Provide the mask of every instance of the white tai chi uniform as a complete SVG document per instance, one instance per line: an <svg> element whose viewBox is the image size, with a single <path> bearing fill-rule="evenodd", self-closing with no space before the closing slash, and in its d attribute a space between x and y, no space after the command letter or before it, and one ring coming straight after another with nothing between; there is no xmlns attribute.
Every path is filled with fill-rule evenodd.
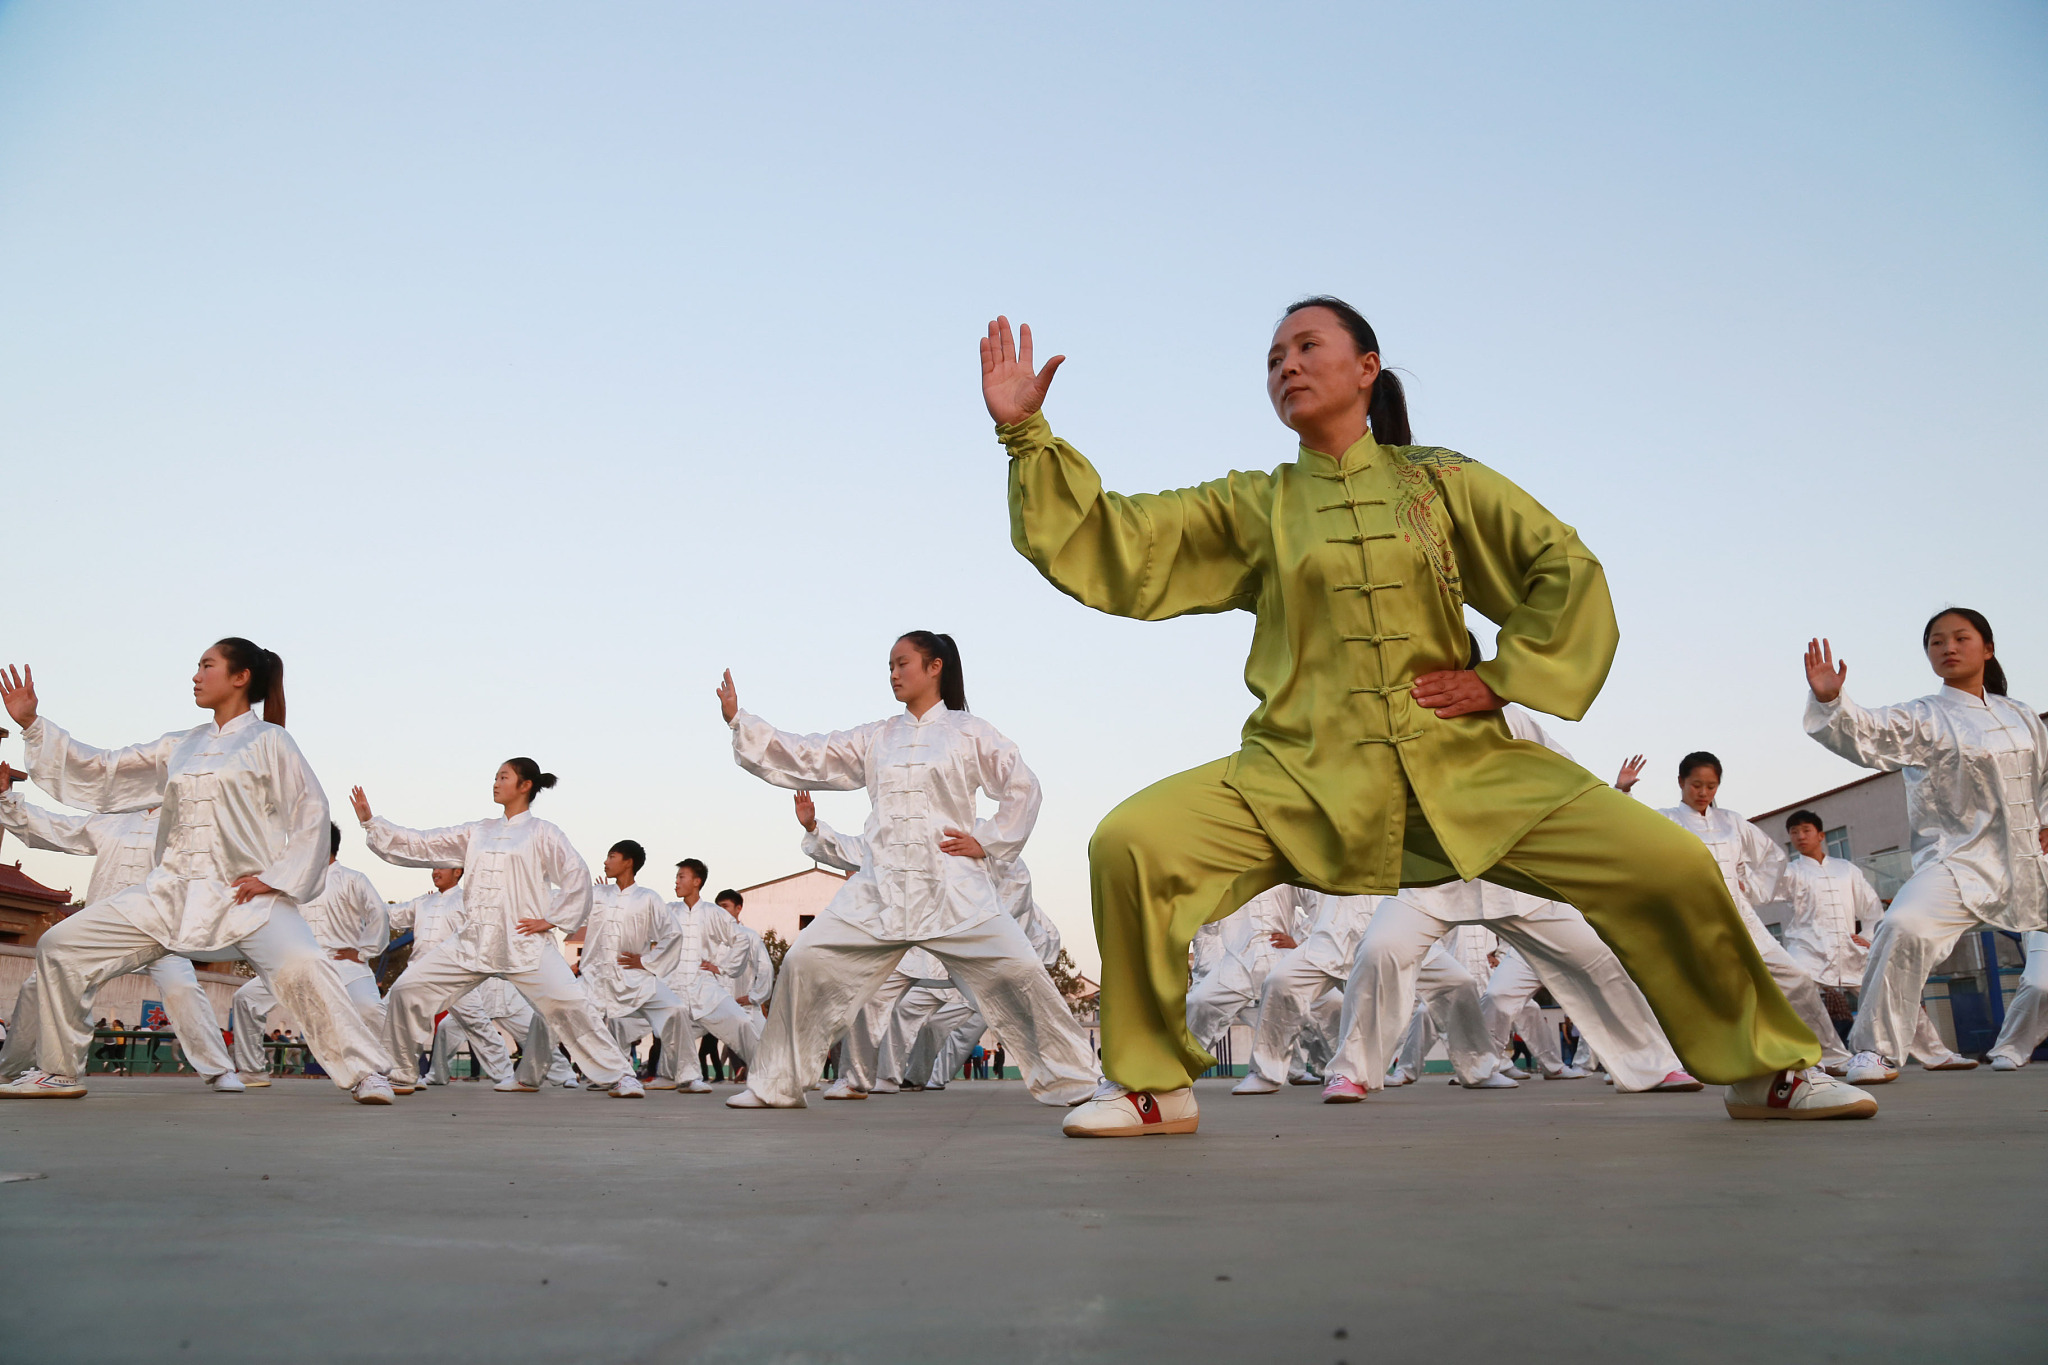
<svg viewBox="0 0 2048 1365"><path fill-rule="evenodd" d="M763 1026L760 1017L737 1004L724 972L704 969L704 961L717 966L751 950L743 928L726 910L701 897L693 906L682 901L667 902L672 934L657 947L655 965L680 1005L662 1029L661 1078L687 1085L703 1081L699 1052L702 1036L709 1032L750 1064Z"/></svg>
<svg viewBox="0 0 2048 1365"><path fill-rule="evenodd" d="M539 1015L524 1051L545 1059L559 1040L588 1079L607 1086L628 1075L630 1065L549 933L527 935L517 929L521 919L545 919L562 933L574 932L588 916L592 898L589 869L560 828L527 812L430 830L407 829L377 816L363 826L370 850L397 866L462 868L465 916L454 932L423 957L415 955L386 998L386 1036L393 1055L413 1059L430 1044L435 1014L450 1001L495 976L511 982Z"/></svg>
<svg viewBox="0 0 2048 1365"><path fill-rule="evenodd" d="M1186 998L1187 1026L1197 1045L1216 1055L1232 1026L1247 1019L1258 1007L1268 974L1289 950L1274 946L1273 935L1280 932L1299 943L1308 936L1315 912L1312 892L1283 883L1255 896L1238 910L1198 932L1197 938L1210 937L1204 970L1191 985Z"/></svg>
<svg viewBox="0 0 2048 1365"><path fill-rule="evenodd" d="M818 1075L834 1035L912 947L923 947L941 961L948 977L968 991L1017 1057L1035 1098L1060 1106L1092 1095L1098 1075L1089 1046L1018 923L1005 912L988 865L1016 860L1036 819L1040 787L1015 745L978 717L937 704L919 718L906 712L853 730L806 737L785 733L742 711L732 723L735 757L742 767L777 785L796 789L867 790L873 805L862 837L872 856L800 935L787 956L758 1057L749 1061L750 1090L770 1106L802 1106L805 1085ZM948 827L971 832L988 855L983 859L947 855L938 848ZM976 791L986 791L999 805L993 817L977 819Z"/></svg>
<svg viewBox="0 0 2048 1365"><path fill-rule="evenodd" d="M1481 999L1482 1014L1497 1053L1505 1060L1511 1055L1512 1037L1518 1030L1542 1072L1555 1079L1566 1071L1559 1034L1545 1018L1534 998L1543 983L1531 965L1509 945L1501 944L1497 964L1488 977Z"/></svg>
<svg viewBox="0 0 2048 1365"><path fill-rule="evenodd" d="M391 1065L382 1043L363 1023L331 962L296 908L317 896L325 882L332 828L323 790L287 732L248 711L220 726L211 722L117 751L92 750L40 715L24 732L30 775L39 786L69 806L104 813L160 808L156 864L143 881L81 910L47 931L37 945L35 1015L44 1070L75 1077L86 1063L92 998L106 981L176 953L198 960L249 960L268 980L303 1028L306 1045L337 1086L351 1090L364 1075L384 1075ZM273 890L238 904L232 883L249 874Z"/></svg>
<svg viewBox="0 0 2048 1365"><path fill-rule="evenodd" d="M989 1027L969 993L956 987L926 1024L935 1045L926 1085L942 1088ZM990 867L1005 907L1020 926L1043 964L1050 970L1058 961L1063 948L1060 931L1035 900L1031 875L1022 858Z"/></svg>
<svg viewBox="0 0 2048 1365"><path fill-rule="evenodd" d="M366 1027L375 1034L382 1033L383 1001L367 960L381 953L390 939L386 902L362 873L331 862L321 894L299 905L300 914L322 948L329 951L332 965ZM262 1043L263 1024L281 1004L264 977L258 976L237 989L231 1003L234 1060L237 1070L258 1075L268 1071L270 1057ZM341 950L355 950L365 962L331 956Z"/></svg>
<svg viewBox="0 0 2048 1365"><path fill-rule="evenodd" d="M1859 994L1870 948L1854 941L1857 934L1870 939L1885 911L1865 873L1853 863L1829 855L1818 861L1796 854L1779 883L1779 898L1789 905L1784 944L1787 953L1823 987ZM1909 1047L1910 1055L1925 1066L1947 1062L1953 1055L1922 1006Z"/></svg>
<svg viewBox="0 0 2048 1365"><path fill-rule="evenodd" d="M2006 1007L2005 1019L1991 1053L1993 1060L2004 1056L2017 1066L2024 1066L2044 1040L2048 1040L2048 932L2030 931L2025 936L2026 957L2021 986Z"/></svg>
<svg viewBox="0 0 2048 1365"><path fill-rule="evenodd" d="M1283 955L1267 974L1260 999L1249 1071L1276 1085L1285 1081L1303 1029L1311 1026L1314 1012L1333 990L1340 993L1348 981L1357 946L1376 909L1380 897L1332 895L1308 891L1304 897L1314 910L1313 926L1297 948Z"/></svg>
<svg viewBox="0 0 2048 1365"><path fill-rule="evenodd" d="M34 848L95 857L84 903L93 905L145 880L155 861L159 814L155 811L110 815L69 815L47 811L21 800L17 792L0 793L0 826ZM198 1074L209 1079L233 1069L218 1020L188 958L167 954L148 967L182 1051ZM21 988L12 1017L18 1022L8 1041L22 1059L17 1065L0 1054L0 1076L12 1075L37 1063L33 972Z"/></svg>
<svg viewBox="0 0 2048 1365"><path fill-rule="evenodd" d="M1575 908L1480 880L1405 890L1379 908L1361 941L1344 1006L1345 1051L1331 1061L1331 1070L1371 1089L1379 1086L1410 1012L1416 973L1430 950L1454 924L1480 923L1521 955L1601 1055L1619 1090L1647 1090L1659 1084L1680 1065L1647 1002L1616 956ZM1519 705L1502 708L1512 735L1570 755ZM1494 1056L1481 1013L1480 1029L1488 1057Z"/></svg>
<svg viewBox="0 0 2048 1365"><path fill-rule="evenodd" d="M593 886L591 913L584 927L584 946L581 961L581 980L600 1016L607 1020L616 1041L624 1049L649 1030L663 1037L683 1004L660 974L657 948L680 932L669 907L656 890L639 883L622 889L606 881ZM618 960L623 953L641 957L641 967L628 967Z"/></svg>
<svg viewBox="0 0 2048 1365"><path fill-rule="evenodd" d="M512 1075L509 1049L484 1006L484 986L448 1003L446 1013L436 1029L426 1081L437 1086L450 1080L450 1063L455 1052L467 1044L477 1067L494 1081L503 1081ZM394 938L410 930L413 936L411 956L422 957L452 933L465 912L460 883L445 891L435 890L390 907L386 918Z"/></svg>
<svg viewBox="0 0 2048 1365"><path fill-rule="evenodd" d="M1825 748L1867 768L1904 771L1914 872L1876 926L1849 1046L1903 1061L1913 1034L1927 977L1964 932L1979 926L2025 932L2048 929L2048 870L2038 840L2041 803L2048 798L2048 733L2033 708L1994 693L1982 698L1946 685L1937 694L1899 705L1866 710L1843 694L1830 704L1808 696L1803 728Z"/></svg>
<svg viewBox="0 0 2048 1365"><path fill-rule="evenodd" d="M1719 866L1728 890L1770 974L1802 1022L1814 1032L1820 1044L1822 1066L1838 1068L1851 1059L1830 1019L1813 975L1789 954L1759 917L1754 907L1776 900L1788 864L1784 849L1761 829L1737 813L1713 804L1703 813L1683 804L1659 812L1703 841ZM1605 1060L1606 1052L1595 1042L1595 1048Z"/></svg>
<svg viewBox="0 0 2048 1365"><path fill-rule="evenodd" d="M1414 1003L1396 1046L1395 1057L1410 1081L1421 1078L1427 1055L1440 1035L1444 1037L1455 1080L1462 1085L1477 1086L1500 1068L1485 1027L1481 985L1491 968L1485 957L1499 944L1496 937L1477 924L1461 924L1448 930L1426 953L1418 968ZM1460 899L1433 899L1424 894L1411 896L1408 906L1457 910L1465 905ZM1340 1051L1332 1066L1352 1064L1359 1054ZM1401 895L1443 890L1439 888L1406 888Z"/></svg>

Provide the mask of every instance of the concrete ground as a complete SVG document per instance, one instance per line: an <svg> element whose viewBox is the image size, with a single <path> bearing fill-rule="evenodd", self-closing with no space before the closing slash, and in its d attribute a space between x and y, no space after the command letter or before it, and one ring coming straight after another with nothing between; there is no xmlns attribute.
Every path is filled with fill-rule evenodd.
<svg viewBox="0 0 2048 1365"><path fill-rule="evenodd" d="M1415 1361L2044 1360L2048 1351L2048 1065L2011 1075L1906 1073L1870 1123L1731 1123L1715 1095L1621 1096L1593 1081L1528 1083L1516 1092L1462 1092L1436 1079L1350 1107L1321 1106L1313 1089L1243 1100L1205 1082L1200 1136L1077 1143L1015 1083L982 1083L786 1113L728 1112L714 1098L656 1094L637 1104L576 1092L500 1096L475 1083L422 1091L390 1110L355 1107L324 1082L290 1081L237 1097L204 1094L193 1080L97 1078L89 1099L0 1103L0 1172L45 1177L0 1185L0 1361L882 1362Z"/></svg>

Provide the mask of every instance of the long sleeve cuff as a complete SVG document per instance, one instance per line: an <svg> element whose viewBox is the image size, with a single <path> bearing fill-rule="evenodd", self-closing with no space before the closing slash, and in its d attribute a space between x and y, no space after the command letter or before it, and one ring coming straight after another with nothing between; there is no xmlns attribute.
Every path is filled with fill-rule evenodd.
<svg viewBox="0 0 2048 1365"><path fill-rule="evenodd" d="M1042 409L1015 423L997 423L996 435L1013 458L1032 453L1050 446L1056 439Z"/></svg>

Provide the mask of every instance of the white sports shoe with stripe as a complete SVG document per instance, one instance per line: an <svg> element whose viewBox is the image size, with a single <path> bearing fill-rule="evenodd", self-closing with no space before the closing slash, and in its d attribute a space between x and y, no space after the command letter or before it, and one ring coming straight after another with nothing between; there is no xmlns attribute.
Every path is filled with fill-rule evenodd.
<svg viewBox="0 0 2048 1365"><path fill-rule="evenodd" d="M47 1073L38 1068L33 1068L18 1077L0 1084L0 1098L79 1098L87 1094L87 1088L74 1078Z"/></svg>
<svg viewBox="0 0 2048 1365"><path fill-rule="evenodd" d="M1091 1099L1071 1109L1062 1126L1066 1136L1081 1138L1105 1138L1196 1133L1199 1115L1192 1086L1168 1092L1129 1091L1105 1079Z"/></svg>

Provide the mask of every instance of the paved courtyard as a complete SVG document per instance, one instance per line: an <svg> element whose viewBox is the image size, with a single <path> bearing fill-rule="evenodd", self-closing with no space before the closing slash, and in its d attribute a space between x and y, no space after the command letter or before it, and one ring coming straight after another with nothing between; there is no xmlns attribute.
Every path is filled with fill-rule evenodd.
<svg viewBox="0 0 2048 1365"><path fill-rule="evenodd" d="M789 1113L736 1113L709 1097L500 1096L472 1083L421 1092L390 1110L357 1108L324 1083L291 1081L235 1098L202 1093L192 1080L99 1078L86 1101L0 1104L0 1172L42 1176L0 1185L0 1361L830 1362L1437 1361L2042 1360L2048 1349L2048 1065L2014 1075L1905 1073L1872 1123L1732 1124L1714 1096L1621 1096L1594 1082L1527 1083L1518 1092L1462 1092L1435 1079L1354 1107L1323 1107L1312 1089L1247 1100L1205 1082L1200 1137L1076 1143L1014 1083L981 1083Z"/></svg>

